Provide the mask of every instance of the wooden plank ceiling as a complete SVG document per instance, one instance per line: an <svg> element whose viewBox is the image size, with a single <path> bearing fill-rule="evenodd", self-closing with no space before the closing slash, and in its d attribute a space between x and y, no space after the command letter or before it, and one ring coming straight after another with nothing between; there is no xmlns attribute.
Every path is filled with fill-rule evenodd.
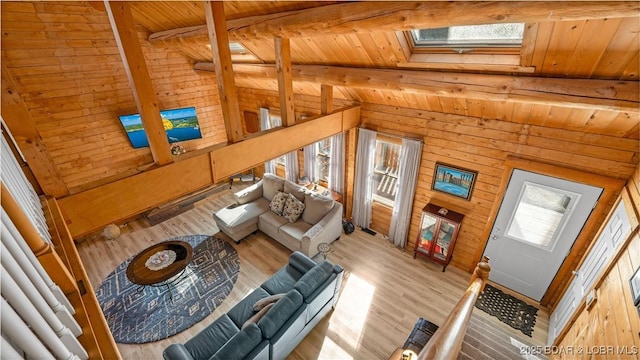
<svg viewBox="0 0 640 360"><path fill-rule="evenodd" d="M336 107L362 103L361 121L365 126L386 133L426 137L409 237L414 240L422 208L429 201L443 202L466 215L453 263L462 269L475 265L490 211L501 198L500 188L506 159L523 157L626 181L638 166L639 146L639 89L640 5L637 1L621 2L389 2L224 1L229 40L241 42L253 56L235 56L232 78L238 87L240 111L255 113L259 107L281 108L276 68L275 35L288 39L290 54L280 56L283 63L290 62L296 116L320 114L321 84L331 85ZM150 165L156 160L146 148L133 150L117 117L135 112L138 108L104 4L96 1L1 1L3 119L20 145L33 151L24 152L28 163L45 173L47 193L60 197L66 194L88 196L136 173L147 182ZM223 91L213 72L198 69L212 68L212 44L207 33L204 3L197 1L142 1L129 3L142 52L153 88L145 95L155 95L159 109L196 106L203 138L182 143L189 153L158 169L173 175L146 189L150 195L122 196L116 191L108 196L124 208L122 197L140 202L138 210L150 207L210 181L211 164L204 152L233 140L223 119ZM492 20L526 22L524 46L515 61L480 64L465 54L442 54L439 62L418 63L405 48L405 38L396 31L418 26L447 26ZM433 167L440 161L479 171L472 201L452 198L431 190ZM111 222L128 217L132 209L115 210L115 206L101 208ZM205 159L206 167L188 165L194 159ZM74 219L96 218L81 210ZM353 157L355 136L348 141ZM180 170L199 171L197 178ZM576 249L576 260L584 249ZM166 170L175 165L179 172Z"/></svg>
<svg viewBox="0 0 640 360"><path fill-rule="evenodd" d="M259 64L237 63L234 79L242 94L261 92L251 103L245 100L243 110L255 112L258 106L267 106L266 93L278 94L275 66L274 32L299 30L300 34L290 37L294 101L311 104L305 98L320 97L320 85L325 82L333 86L333 95L342 105L357 102L374 107L378 105L461 116L510 122L523 129L537 127L595 136L604 135L610 141L622 139L638 142L638 87L639 19L637 2L607 2L602 9L602 2L579 3L549 2L534 3L518 2L515 9L512 2L367 2L346 2L224 1L224 7L231 40L238 39L258 58ZM30 162L51 158L48 174L55 194L73 193L143 171L154 160L148 149L132 149L116 117L136 112L137 107L104 5L94 1L0 1L3 85L14 84L8 91L30 116L31 130L13 129L21 142L38 145ZM183 144L191 152L228 141L216 78L211 72L193 71L198 62L211 63L211 44L208 37L170 41L148 41L149 37L185 27L207 28L202 1L131 1L133 17L160 108L197 106L203 138ZM477 21L470 13L485 21L488 15L529 21L519 64L489 71L464 64L443 63L417 67L407 59L402 39L394 29L404 29L415 23L433 22L437 24ZM310 104L306 110L296 105L297 116L317 114ZM265 29L252 38L244 34L255 25ZM537 99L525 97L522 91L535 92ZM464 76L483 76L468 84ZM360 6L360 12L347 12L354 6ZM4 122L17 122L6 116ZM615 175L624 178L628 172ZM548 84L555 84L552 93Z"/></svg>
<svg viewBox="0 0 640 360"><path fill-rule="evenodd" d="M528 23L519 65L532 70L532 73L502 73L507 75L520 76L637 81L639 70L639 22L637 4L616 2L624 5L629 4L626 18L623 11L584 16L571 13L563 18L578 20ZM637 111L625 109L571 107L550 103L512 101L508 98L492 100L461 96L455 98L411 91L375 89L350 85L346 87L336 86L334 97L359 102L368 102L476 117L542 125L547 127L636 139L640 137ZM411 69L400 32L374 30L351 33L323 35L321 30L311 33L304 30L290 41L292 64L323 65L362 68L397 69ZM150 32L151 38L171 30L205 25L204 9L201 2L136 2L133 6L135 20ZM283 17L289 12L315 8L316 13L333 13L332 7L344 5L325 2L286 2L230 1L224 3L228 21L246 22ZM150 41L156 46L172 46L196 62L211 62L211 52L206 36L170 41ZM275 64L274 39L257 35L254 39L240 41L248 51L257 57L256 62ZM277 91L277 79L271 77L245 76L236 78L236 86ZM309 82L297 81L294 76L295 93L319 96L318 81ZM439 2L427 2L433 12L456 11L455 6ZM492 74L497 72L461 65L457 69L445 68L451 72L459 71ZM423 72L443 71L442 65L419 66ZM541 17L530 9L518 15L526 20L529 10L532 18ZM405 23L397 22L397 30L409 27ZM424 5L421 9L406 14L416 17L415 12L426 11ZM602 93L607 92L608 82L602 82ZM575 9L582 5L575 2Z"/></svg>

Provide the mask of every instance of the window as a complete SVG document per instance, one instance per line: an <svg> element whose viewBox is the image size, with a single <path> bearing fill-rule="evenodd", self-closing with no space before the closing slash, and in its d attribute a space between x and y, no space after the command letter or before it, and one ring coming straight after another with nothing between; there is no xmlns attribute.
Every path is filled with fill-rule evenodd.
<svg viewBox="0 0 640 360"><path fill-rule="evenodd" d="M268 118L269 125L268 129L271 129L276 128L282 126L282 122L280 114L278 110L269 109L269 120Z"/></svg>
<svg viewBox="0 0 640 360"><path fill-rule="evenodd" d="M245 63L256 63L261 61L259 59L241 43L237 42L229 42L229 48L232 62ZM207 42L206 46L209 52L211 51L211 45Z"/></svg>
<svg viewBox="0 0 640 360"><path fill-rule="evenodd" d="M446 48L455 52L461 53L473 51L477 48L514 48L519 49L522 43L524 31L524 23L503 23L499 24L476 25L466 26L455 26L444 28L426 29L414 30L410 31L411 36L415 48Z"/></svg>
<svg viewBox="0 0 640 360"><path fill-rule="evenodd" d="M230 52L233 54L246 54L247 52L246 48L240 43L238 42L230 42L229 44Z"/></svg>
<svg viewBox="0 0 640 360"><path fill-rule="evenodd" d="M548 250L552 250L558 237L565 225L572 206L579 195L571 192L537 184L525 182L518 204L506 231L506 235L516 240Z"/></svg>
<svg viewBox="0 0 640 360"><path fill-rule="evenodd" d="M279 127L282 125L282 122L280 114L278 110L270 109L269 108L268 115L268 125L267 129L271 129ZM276 165L281 165L279 166L285 167L285 155L280 156L274 159Z"/></svg>
<svg viewBox="0 0 640 360"><path fill-rule="evenodd" d="M329 179L330 164L331 152L331 138L327 138L320 141L316 142L316 160L315 165L316 169L316 173L319 180L324 181L328 183Z"/></svg>
<svg viewBox="0 0 640 360"><path fill-rule="evenodd" d="M285 165L285 156L283 155L274 159L276 165L280 165L284 167Z"/></svg>
<svg viewBox="0 0 640 360"><path fill-rule="evenodd" d="M393 207L397 188L399 164L399 158L401 145L382 140L376 140L376 146L373 176L373 200Z"/></svg>
<svg viewBox="0 0 640 360"><path fill-rule="evenodd" d="M420 29L405 31L401 37L401 43L407 58L407 62L397 64L402 67L409 67L443 69L455 69L530 73L536 70L530 64L522 62L521 54L527 51L526 47L536 43L531 39L535 32L527 32L525 23L502 23L496 24L475 25L428 29Z"/></svg>

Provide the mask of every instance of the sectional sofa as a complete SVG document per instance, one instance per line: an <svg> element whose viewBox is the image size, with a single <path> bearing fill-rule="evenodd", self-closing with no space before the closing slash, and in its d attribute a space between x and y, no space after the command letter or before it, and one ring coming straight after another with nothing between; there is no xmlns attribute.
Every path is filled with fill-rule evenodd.
<svg viewBox="0 0 640 360"><path fill-rule="evenodd" d="M260 230L293 251L300 251L311 258L318 253L318 244L323 243L330 243L338 239L342 232L342 221L343 209L342 204L327 197L315 195L305 188L294 183L267 173L259 182L234 194L236 202L216 212L213 217L219 229L235 241L239 242L244 238L255 231Z"/></svg>
<svg viewBox="0 0 640 360"><path fill-rule="evenodd" d="M172 344L163 351L164 360L220 360L253 359L276 360L285 359L302 340L336 304L343 277L343 268L325 261L317 263L300 252L294 252L290 257L288 263L261 285L232 308L184 344Z"/></svg>

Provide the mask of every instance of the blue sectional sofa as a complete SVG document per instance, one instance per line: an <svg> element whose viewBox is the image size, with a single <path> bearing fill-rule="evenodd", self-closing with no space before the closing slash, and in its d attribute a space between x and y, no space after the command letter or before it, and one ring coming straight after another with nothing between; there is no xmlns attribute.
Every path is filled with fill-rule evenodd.
<svg viewBox="0 0 640 360"><path fill-rule="evenodd" d="M191 360L210 359L214 360L251 359L285 359L302 340L336 304L343 276L343 268L325 261L317 263L302 253L297 251L291 255L287 264L230 310L184 344L172 344L163 351L164 360L186 359ZM255 308L266 304L265 309L260 311Z"/></svg>

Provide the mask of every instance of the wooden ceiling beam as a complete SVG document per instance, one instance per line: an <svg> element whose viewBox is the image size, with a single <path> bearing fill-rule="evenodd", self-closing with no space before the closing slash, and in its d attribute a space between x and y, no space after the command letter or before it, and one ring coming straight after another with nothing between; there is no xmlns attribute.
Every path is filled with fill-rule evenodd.
<svg viewBox="0 0 640 360"><path fill-rule="evenodd" d="M232 61L229 46L229 42L226 29L227 28L223 2L219 1L205 1L205 10L208 33L208 37L210 42L217 81L219 95L228 142L233 143L240 142L243 138L240 111L234 78Z"/></svg>
<svg viewBox="0 0 640 360"><path fill-rule="evenodd" d="M159 165L164 165L174 161L170 149L167 135L165 131L160 113L160 105L155 93L140 43L129 3L124 1L112 2L105 0L106 8L111 26L123 63L138 111L141 117L143 126L148 140L150 149L155 163Z"/></svg>
<svg viewBox="0 0 640 360"><path fill-rule="evenodd" d="M472 25L492 23L566 21L636 17L640 16L640 4L636 1L612 1L570 2L548 1L539 2L529 1L502 2L433 2L429 1L413 2L372 2L367 1L335 4L307 9L241 18L226 21L230 39L236 41L272 38L278 36L289 38L361 33L376 31L401 31L414 29L437 28L458 25ZM173 29L154 33L149 36L149 42L176 42L205 40L207 35L206 26L202 25Z"/></svg>
<svg viewBox="0 0 640 360"><path fill-rule="evenodd" d="M274 41L276 60L276 69L278 82L280 109L280 113L283 126L287 127L290 126L295 125L295 114L293 98L294 94L293 87L293 83L291 71L291 61L290 42L288 38L275 37Z"/></svg>
<svg viewBox="0 0 640 360"><path fill-rule="evenodd" d="M363 89L381 89L454 98L464 98L493 101L504 101L576 108L621 111L636 114L640 112L640 91L635 81L577 79L541 78L534 77L480 74L472 74L386 69L379 69L307 65L292 65L292 72L294 81L308 82ZM237 64L233 67L238 78L275 78L276 74L274 65L256 64ZM211 63L195 63L194 70L211 71Z"/></svg>
<svg viewBox="0 0 640 360"><path fill-rule="evenodd" d="M321 109L321 113L324 114L329 113L333 111L333 87L330 85L325 84L321 84L321 104L320 102Z"/></svg>
<svg viewBox="0 0 640 360"><path fill-rule="evenodd" d="M269 130L236 144L232 144L212 150L210 156L215 182L219 181L243 170L249 169L272 159L323 139L356 127L360 122L360 106L355 105L338 109L330 113L312 117L297 123L293 126Z"/></svg>

